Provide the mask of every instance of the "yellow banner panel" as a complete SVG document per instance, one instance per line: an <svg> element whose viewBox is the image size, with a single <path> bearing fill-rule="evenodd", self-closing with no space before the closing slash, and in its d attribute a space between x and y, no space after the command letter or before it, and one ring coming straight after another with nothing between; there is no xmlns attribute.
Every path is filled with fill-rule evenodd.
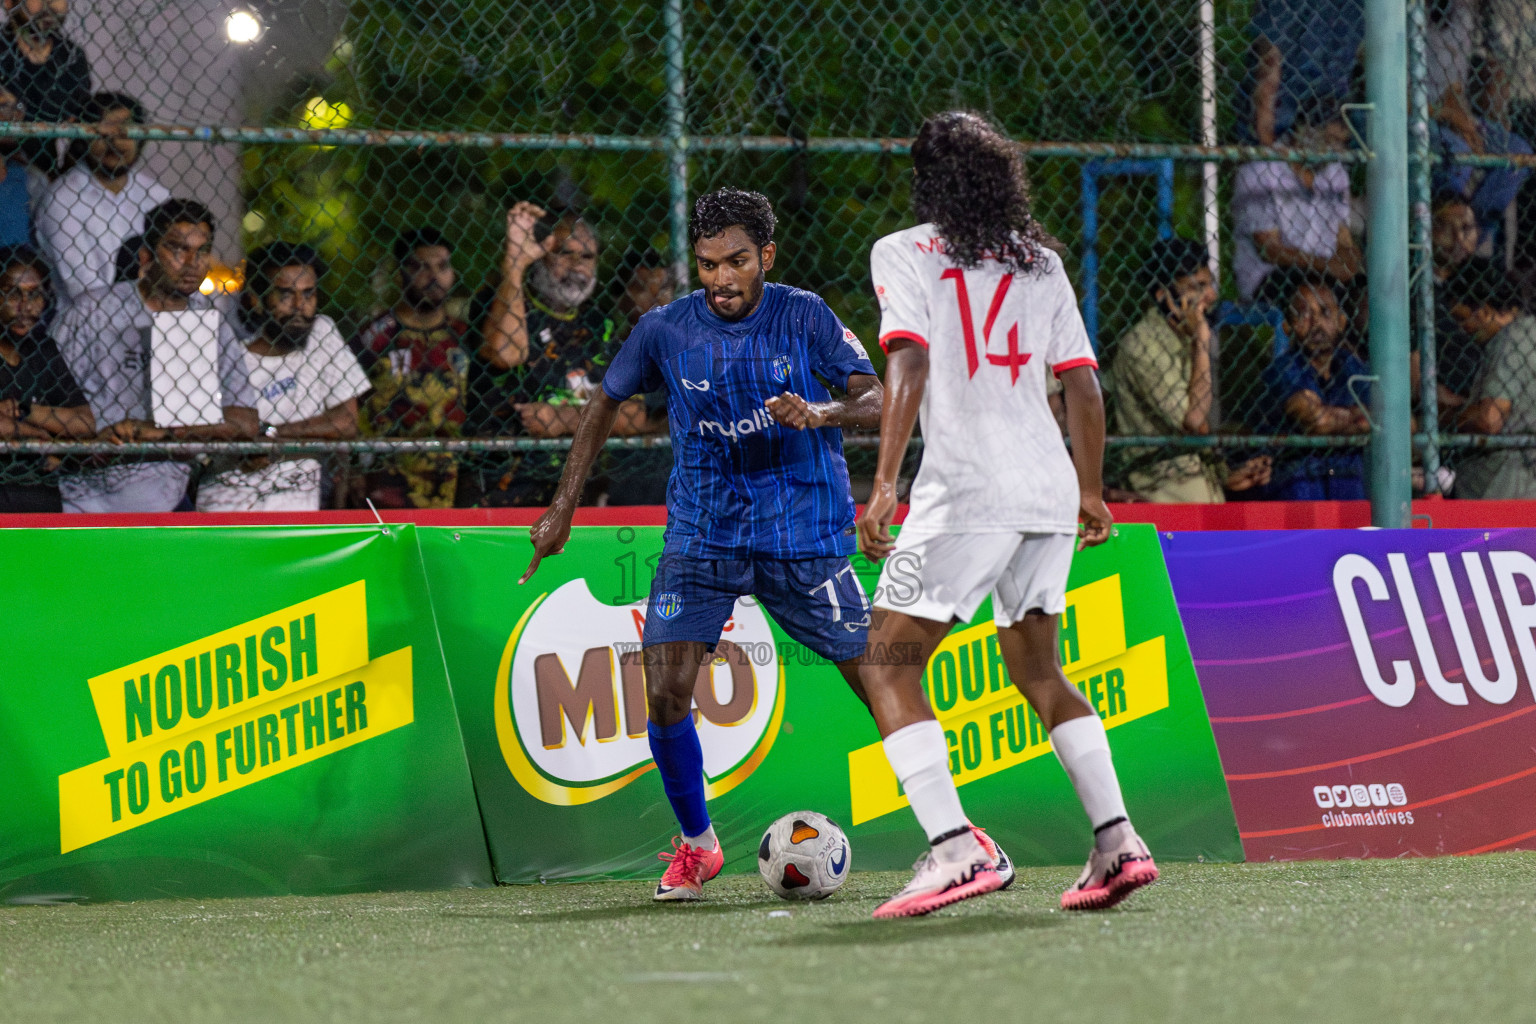
<svg viewBox="0 0 1536 1024"><path fill-rule="evenodd" d="M963 786L1052 751L1046 728L1015 688L1011 687L997 699L973 704L958 714L939 715L950 750L950 769L957 786ZM1169 704L1165 640L1158 636L1104 662L1068 674L1096 709L1108 730L1166 708ZM849 752L849 770L853 824L857 825L909 805L878 742Z"/></svg>
<svg viewBox="0 0 1536 1024"><path fill-rule="evenodd" d="M160 738L59 776L61 854L224 795L411 723L414 719L412 649L406 647L324 681L272 694L259 703L245 702L220 719Z"/></svg>
<svg viewBox="0 0 1536 1024"><path fill-rule="evenodd" d="M158 745L232 717L247 716L252 708L275 702L289 702L296 689L345 674L368 663L365 581L359 581L89 679L89 688L110 754Z"/></svg>

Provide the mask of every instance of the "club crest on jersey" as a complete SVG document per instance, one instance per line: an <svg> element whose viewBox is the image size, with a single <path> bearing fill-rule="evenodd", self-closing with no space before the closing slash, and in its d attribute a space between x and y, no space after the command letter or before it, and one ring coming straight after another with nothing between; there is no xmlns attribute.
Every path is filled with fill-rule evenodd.
<svg viewBox="0 0 1536 1024"><path fill-rule="evenodd" d="M774 380L781 384L787 381L790 369L790 362L788 356L779 356L774 358L771 364L771 373Z"/></svg>
<svg viewBox="0 0 1536 1024"><path fill-rule="evenodd" d="M654 612L664 620L671 620L683 611L683 600L679 594L672 592L666 592L658 595L655 600L653 607Z"/></svg>

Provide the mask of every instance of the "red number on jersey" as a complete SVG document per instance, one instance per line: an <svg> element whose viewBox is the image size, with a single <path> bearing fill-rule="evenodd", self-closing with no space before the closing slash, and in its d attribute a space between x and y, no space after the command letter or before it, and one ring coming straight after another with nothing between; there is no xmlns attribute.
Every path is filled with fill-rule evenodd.
<svg viewBox="0 0 1536 1024"><path fill-rule="evenodd" d="M941 279L952 279L955 284L967 357L968 375L973 378L979 366L978 349L967 286L963 271L957 268L951 268L942 272ZM987 362L993 365L1009 367L1011 377L1010 385L1017 383L1020 368L1031 359L1030 353L1019 353L1019 326L1016 321L1008 330L1006 355L985 352ZM991 333L1013 279L1013 273L1008 273L1001 278L993 295L982 333L982 349L989 343Z"/></svg>

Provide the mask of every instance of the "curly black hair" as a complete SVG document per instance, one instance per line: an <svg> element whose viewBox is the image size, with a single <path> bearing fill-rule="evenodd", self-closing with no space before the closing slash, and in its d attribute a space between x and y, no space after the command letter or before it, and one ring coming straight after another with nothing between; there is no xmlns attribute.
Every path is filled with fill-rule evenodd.
<svg viewBox="0 0 1536 1024"><path fill-rule="evenodd" d="M695 202L689 224L689 243L694 246L701 238L712 238L735 226L742 227L750 240L760 249L772 241L776 222L771 203L760 193L723 187L712 192L700 195Z"/></svg>
<svg viewBox="0 0 1536 1024"><path fill-rule="evenodd" d="M992 257L1014 273L1043 272L1045 234L1032 216L1029 190L1022 158L1016 146L981 114L957 109L929 117L922 126L912 148L914 175L912 190L913 207L920 220L937 225L949 257L962 267L973 268Z"/></svg>
<svg viewBox="0 0 1536 1024"><path fill-rule="evenodd" d="M253 294L264 297L277 273L288 266L304 266L313 270L317 279L325 275L327 267L315 249L307 244L276 241L256 249L246 257L246 286Z"/></svg>
<svg viewBox="0 0 1536 1024"><path fill-rule="evenodd" d="M215 221L208 207L198 201L184 198L172 198L153 208L144 215L142 237L144 246L152 250L158 246L176 223L185 223L206 226L212 239L216 229Z"/></svg>

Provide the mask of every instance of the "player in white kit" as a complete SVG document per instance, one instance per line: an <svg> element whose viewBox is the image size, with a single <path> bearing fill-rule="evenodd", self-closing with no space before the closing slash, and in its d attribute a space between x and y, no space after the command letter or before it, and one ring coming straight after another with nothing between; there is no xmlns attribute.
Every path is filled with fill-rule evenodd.
<svg viewBox="0 0 1536 1024"><path fill-rule="evenodd" d="M979 115L951 111L928 119L914 144L913 203L921 225L879 239L871 254L872 276L882 314L880 341L888 354L879 459L873 494L858 527L860 548L874 560L896 554L882 573L861 677L891 765L932 845L909 885L874 912L876 917L914 916L1003 887L993 844L970 827L950 775L947 743L921 688L922 668L953 625L970 619L989 594L1008 674L1041 719L1094 828L1095 847L1080 879L1061 896L1064 909L1096 909L1113 905L1158 876L1153 860L1128 820L1102 722L1060 668L1057 633L1075 541L1092 546L1108 539L1112 520L1101 496L1105 422L1094 354L1060 260L1031 216L1022 160L1016 147ZM899 540L891 541L897 477L915 420L920 419L925 448ZM1047 401L1047 373L1062 380L1073 450L1070 456Z"/></svg>

